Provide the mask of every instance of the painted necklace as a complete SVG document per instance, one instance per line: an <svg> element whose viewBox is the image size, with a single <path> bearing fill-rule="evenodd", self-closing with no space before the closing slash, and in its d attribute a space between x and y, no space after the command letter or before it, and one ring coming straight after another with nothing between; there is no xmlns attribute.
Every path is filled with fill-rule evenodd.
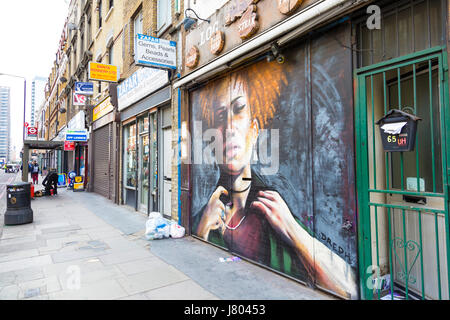
<svg viewBox="0 0 450 320"><path fill-rule="evenodd" d="M229 227L225 221L225 213L226 212L222 211L222 219L224 224L227 229L232 231L237 229L241 224L245 218L246 216L244 215L239 222L235 227ZM232 192L237 193L242 193L246 191L250 188L251 184L251 182L245 189L237 191L232 189ZM230 204L225 205L229 207L231 208L232 206L232 202L230 202Z"/></svg>

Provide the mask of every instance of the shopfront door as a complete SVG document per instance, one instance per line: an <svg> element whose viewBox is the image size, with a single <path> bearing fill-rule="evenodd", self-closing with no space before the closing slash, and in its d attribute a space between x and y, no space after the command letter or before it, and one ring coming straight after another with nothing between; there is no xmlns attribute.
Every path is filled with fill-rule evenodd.
<svg viewBox="0 0 450 320"><path fill-rule="evenodd" d="M356 70L357 89L356 104L357 174L359 213L359 241L360 273L363 297L367 299L395 299L399 297L406 299L449 299L449 268L450 264L449 243L449 204L448 183L450 176L448 158L449 139L448 134L449 117L448 68L445 49L439 47ZM375 123L392 109L400 110L421 118L418 122L414 150L407 152L385 152L380 127ZM381 279L387 280L388 288L383 288ZM397 136L393 135L386 138L397 140Z"/></svg>
<svg viewBox="0 0 450 320"><path fill-rule="evenodd" d="M161 151L161 161L160 165L162 172L161 191L160 205L161 203L161 212L167 217L171 217L171 195L172 189L171 185L172 181L172 175L171 171L172 161L172 137L170 117L171 108L166 108L161 111L162 124Z"/></svg>
<svg viewBox="0 0 450 320"><path fill-rule="evenodd" d="M139 179L139 186L138 190L139 196L139 204L138 209L146 214L148 210L149 190L149 157L150 153L149 144L149 130L148 132L149 124L148 117L147 115L139 119Z"/></svg>

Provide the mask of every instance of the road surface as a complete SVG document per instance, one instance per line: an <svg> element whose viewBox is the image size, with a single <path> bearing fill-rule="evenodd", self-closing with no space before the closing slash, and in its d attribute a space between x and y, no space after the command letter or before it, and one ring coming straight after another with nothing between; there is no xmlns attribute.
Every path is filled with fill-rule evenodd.
<svg viewBox="0 0 450 320"><path fill-rule="evenodd" d="M6 185L13 183L16 179L19 179L20 171L17 173L5 173L3 169L0 172L0 237L1 237L3 229L4 221L4 214L6 210Z"/></svg>

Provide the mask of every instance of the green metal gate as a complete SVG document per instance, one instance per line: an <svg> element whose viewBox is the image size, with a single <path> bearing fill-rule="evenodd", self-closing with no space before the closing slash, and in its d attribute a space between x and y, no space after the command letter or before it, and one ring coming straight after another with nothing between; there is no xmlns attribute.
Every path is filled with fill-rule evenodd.
<svg viewBox="0 0 450 320"><path fill-rule="evenodd" d="M443 46L355 70L356 92L355 124L356 132L357 172L359 251L361 298L366 299L449 299L450 282L449 199L450 162L450 122L447 54ZM377 121L391 109L399 109L422 118L417 129L415 149L410 152L384 152Z"/></svg>

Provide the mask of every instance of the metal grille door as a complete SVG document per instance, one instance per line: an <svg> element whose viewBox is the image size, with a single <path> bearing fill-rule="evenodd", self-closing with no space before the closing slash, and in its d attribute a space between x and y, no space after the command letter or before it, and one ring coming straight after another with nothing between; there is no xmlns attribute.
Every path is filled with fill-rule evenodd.
<svg viewBox="0 0 450 320"><path fill-rule="evenodd" d="M110 185L110 163L111 136L110 129L111 125L107 125L95 131L94 132L94 140L95 146L94 151L94 192L95 192L109 199L111 194Z"/></svg>
<svg viewBox="0 0 450 320"><path fill-rule="evenodd" d="M357 89L356 93L357 183L358 187L360 275L363 297L367 299L449 299L449 266L448 173L448 127L448 70L445 50L440 47L356 70ZM419 118L414 150L407 152L384 152L382 139L398 139L399 135L382 136L380 127L375 123L392 109L401 110Z"/></svg>

